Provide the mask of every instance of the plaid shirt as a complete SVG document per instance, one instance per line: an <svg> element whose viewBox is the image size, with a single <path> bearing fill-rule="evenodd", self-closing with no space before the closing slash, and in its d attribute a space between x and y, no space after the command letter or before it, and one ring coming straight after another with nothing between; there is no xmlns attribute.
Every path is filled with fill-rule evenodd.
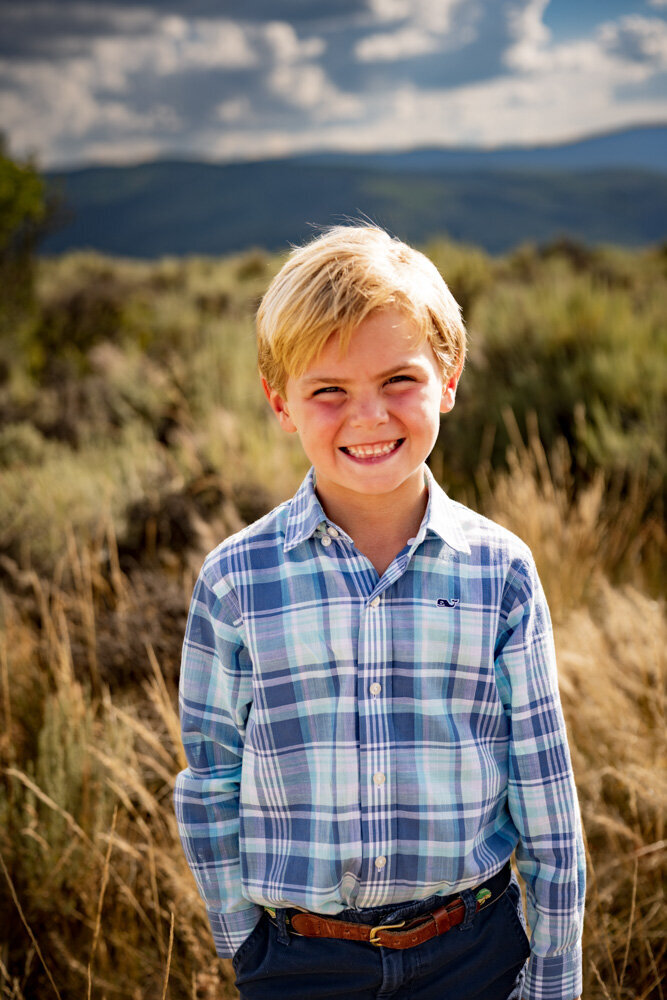
<svg viewBox="0 0 667 1000"><path fill-rule="evenodd" d="M511 533L448 498L426 470L430 499L421 527L381 577L344 531L327 519L315 493L312 469L293 499L225 541L206 558L193 595L183 652L180 699L183 740L189 767L177 777L175 801L183 847L208 910L218 954L231 956L255 926L264 906L299 906L324 914L445 895L477 885L501 869L514 850L527 890L532 955L523 997L568 1000L581 992L581 937L584 897L584 858L577 801L560 703L549 613L529 549Z"/></svg>

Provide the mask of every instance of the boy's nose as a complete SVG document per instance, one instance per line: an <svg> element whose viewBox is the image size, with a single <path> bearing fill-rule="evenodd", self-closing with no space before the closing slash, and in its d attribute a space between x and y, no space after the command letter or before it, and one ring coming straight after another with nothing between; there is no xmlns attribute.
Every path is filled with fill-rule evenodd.
<svg viewBox="0 0 667 1000"><path fill-rule="evenodd" d="M368 395L360 398L354 401L350 418L350 423L354 426L375 426L386 423L389 418L386 407L383 400L379 397L374 395Z"/></svg>

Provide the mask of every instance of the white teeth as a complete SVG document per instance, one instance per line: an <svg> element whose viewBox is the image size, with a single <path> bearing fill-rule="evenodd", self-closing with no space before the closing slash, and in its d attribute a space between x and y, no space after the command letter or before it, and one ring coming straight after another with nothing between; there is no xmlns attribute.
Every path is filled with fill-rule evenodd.
<svg viewBox="0 0 667 1000"><path fill-rule="evenodd" d="M376 457L388 454L394 450L398 445L398 440L383 444L354 446L348 446L344 449L354 457L361 458Z"/></svg>

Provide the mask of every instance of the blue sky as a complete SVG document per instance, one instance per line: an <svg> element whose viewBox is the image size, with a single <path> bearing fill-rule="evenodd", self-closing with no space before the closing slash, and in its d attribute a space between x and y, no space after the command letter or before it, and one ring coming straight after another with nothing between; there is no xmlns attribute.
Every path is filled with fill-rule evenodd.
<svg viewBox="0 0 667 1000"><path fill-rule="evenodd" d="M14 155L35 154L43 166L67 166L95 162L127 162L172 155L222 160L270 157L323 149L362 151L435 145L491 147L510 144L553 143L636 124L667 122L667 0L273 0L193 0L189 2L125 0L0 0L0 123Z"/></svg>
<svg viewBox="0 0 667 1000"><path fill-rule="evenodd" d="M652 8L642 0L582 0L578 3L574 0L561 0L547 4L544 13L544 23L553 34L556 42L579 36L584 33L590 33L598 24L631 15L644 15L649 11L654 12L656 8Z"/></svg>

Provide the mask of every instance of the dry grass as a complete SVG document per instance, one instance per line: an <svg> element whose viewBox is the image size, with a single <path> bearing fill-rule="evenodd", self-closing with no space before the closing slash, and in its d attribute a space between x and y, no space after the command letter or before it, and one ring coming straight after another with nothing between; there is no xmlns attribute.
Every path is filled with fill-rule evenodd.
<svg viewBox="0 0 667 1000"><path fill-rule="evenodd" d="M174 776L184 764L173 687L167 684L151 646L144 648L146 679L142 685L114 694L100 681L96 656L96 621L101 611L122 613L132 587L113 557L102 572L99 559L70 539L65 563L49 586L31 573L23 581L30 603L4 597L2 654L3 782L0 792L0 846L5 867L0 898L8 929L0 940L0 997L124 997L136 1000L234 997L230 964L215 959L203 909L180 848L171 802ZM533 547L554 607L563 700L580 794L590 862L586 939L586 998L662 998L667 928L661 879L665 862L665 608L634 585L612 586L605 570L618 546L609 523L606 537L599 538L602 486L596 482L574 503L558 473L558 455L547 460L535 441L517 452L508 472L488 483L487 504L497 518L509 523L518 509L525 515L517 526ZM77 637L78 663L72 659L72 638Z"/></svg>
<svg viewBox="0 0 667 1000"><path fill-rule="evenodd" d="M175 680L187 602L204 549L292 492L306 467L297 445L271 421L256 381L251 311L280 262L257 253L219 261L200 259L139 264L80 254L43 263L37 276L41 323L18 349L0 393L0 654L0 992L1 999L233 1000L231 965L215 957L204 910L180 846L171 800L175 775L184 765L176 707ZM664 254L596 251L585 265L561 255L547 260L531 249L494 262L470 249L434 245L432 251L466 307L473 346L459 403L432 457L437 477L469 491L477 469L473 505L515 531L532 547L553 612L564 705L590 858L585 942L585 1000L664 1000L667 930L665 901L665 609L659 595L666 548L659 495L664 417Z"/></svg>
<svg viewBox="0 0 667 1000"><path fill-rule="evenodd" d="M561 687L590 858L590 879L585 942L588 959L586 996L594 996L598 974L614 999L664 995L659 982L664 974L667 948L663 876L665 867L665 807L667 800L665 725L665 651L667 644L664 608L632 587L614 588L601 580L590 606L571 611L557 630Z"/></svg>
<svg viewBox="0 0 667 1000"><path fill-rule="evenodd" d="M641 586L645 571L652 580L651 564L657 548L664 555L664 528L643 518L645 506L640 484L635 483L624 498L610 495L609 485L600 472L585 489L574 492L569 452L563 443L547 457L535 431L526 445L512 427L514 446L509 458L509 470L484 480L484 499L489 514L525 539L533 550L553 615L562 696L587 843L589 878L585 936L585 996L617 1000L663 997L667 947L664 884L666 850L665 823L667 800L666 654L667 630L664 602L651 597ZM609 577L620 574L635 581L614 586Z"/></svg>
<svg viewBox="0 0 667 1000"><path fill-rule="evenodd" d="M204 913L180 846L171 801L174 777L184 764L173 690L168 689L151 649L144 653L152 675L137 692L113 699L105 687L95 694L89 677L77 678L71 656L70 632L81 628L80 609L54 585L46 592L33 580L39 592L39 634L7 598L3 603L4 633L2 694L7 738L3 743L3 783L0 793L0 847L6 869L0 894L4 922L0 947L2 996L41 997L54 990L64 997L225 997L230 977L227 964L216 961ZM99 594L89 590L88 624L92 643ZM41 958L41 968L32 962L25 964L31 945ZM72 574L76 577L81 560L72 553ZM23 915L20 931L14 918L19 904ZM22 976L8 970L26 967Z"/></svg>

